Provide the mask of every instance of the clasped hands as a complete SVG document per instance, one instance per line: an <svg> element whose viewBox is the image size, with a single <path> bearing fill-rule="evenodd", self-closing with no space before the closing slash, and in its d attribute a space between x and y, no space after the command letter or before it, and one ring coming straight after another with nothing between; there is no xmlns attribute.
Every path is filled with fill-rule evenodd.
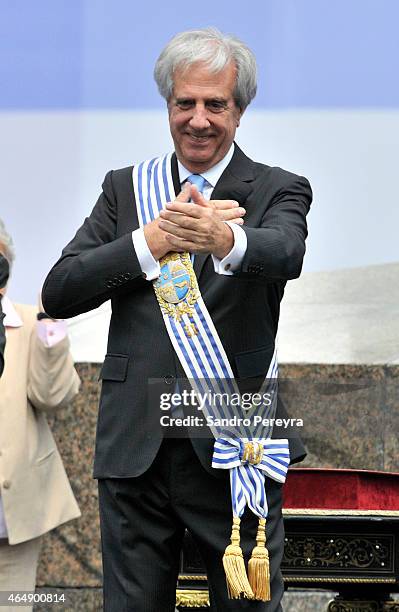
<svg viewBox="0 0 399 612"><path fill-rule="evenodd" d="M187 182L175 200L166 205L166 210L162 210L159 217L144 227L144 234L150 250L155 259L159 260L170 251L178 252L205 253L211 253L219 259L223 259L231 250L234 244L234 236L230 226L223 221L229 221L239 224L243 224L243 217L246 211L236 202L232 200L213 200L207 201L194 185Z"/></svg>

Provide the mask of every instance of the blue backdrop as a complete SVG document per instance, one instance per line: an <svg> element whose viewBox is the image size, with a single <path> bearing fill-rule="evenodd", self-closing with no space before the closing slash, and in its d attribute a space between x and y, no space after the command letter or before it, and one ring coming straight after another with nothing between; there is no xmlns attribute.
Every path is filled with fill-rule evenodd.
<svg viewBox="0 0 399 612"><path fill-rule="evenodd" d="M152 79L153 65L163 45L178 31L211 25L233 32L247 42L259 59L260 87L255 106L265 108L314 107L399 107L398 59L399 55L399 1L392 0L258 0L241 3L230 0L203 0L192 7L184 1L149 3L124 0L47 0L32 2L24 0L3 1L1 3L0 71L1 86L0 109L116 109L159 108L162 104Z"/></svg>

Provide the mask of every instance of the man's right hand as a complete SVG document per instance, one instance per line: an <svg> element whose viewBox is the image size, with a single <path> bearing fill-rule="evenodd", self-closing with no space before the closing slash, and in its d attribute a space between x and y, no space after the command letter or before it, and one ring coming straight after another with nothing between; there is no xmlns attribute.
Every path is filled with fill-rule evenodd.
<svg viewBox="0 0 399 612"><path fill-rule="evenodd" d="M158 218L144 226L144 234L148 246L155 260L159 260L167 254L170 250L170 243L166 239L167 233L159 227L159 218ZM221 221L230 221L237 224L242 225L244 221L242 217L245 215L245 209L239 206L238 202L231 200L211 200L207 203L204 199L204 204L215 208ZM176 198L175 202L190 202L192 185L188 182L183 185L182 190ZM195 197L203 199L203 197L194 187ZM177 250L179 252L183 252L183 249Z"/></svg>
<svg viewBox="0 0 399 612"><path fill-rule="evenodd" d="M159 217L144 226L144 235L148 246L155 260L159 260L170 251L170 244L166 239L167 233L159 227ZM185 183L181 191L174 201L179 202L189 202L191 195L191 188L189 183ZM184 252L182 249L180 252Z"/></svg>

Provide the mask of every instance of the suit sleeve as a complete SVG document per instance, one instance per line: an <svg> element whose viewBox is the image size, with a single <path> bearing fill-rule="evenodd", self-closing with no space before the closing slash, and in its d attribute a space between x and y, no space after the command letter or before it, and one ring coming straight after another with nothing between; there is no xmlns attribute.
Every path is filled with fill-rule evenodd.
<svg viewBox="0 0 399 612"><path fill-rule="evenodd" d="M146 282L133 246L131 232L116 238L117 216L117 203L113 187L113 170L106 175L103 185L103 190L91 214L85 221L72 240L63 251L61 257L48 274L43 287L42 298L45 311L54 318L68 318L96 308L119 292L133 291L138 285Z"/></svg>
<svg viewBox="0 0 399 612"><path fill-rule="evenodd" d="M35 325L32 330L30 349L27 394L30 401L35 408L49 413L67 406L79 392L80 380L75 368L69 349L69 341L66 337L52 347L45 346L38 336Z"/></svg>
<svg viewBox="0 0 399 612"><path fill-rule="evenodd" d="M285 173L284 184L279 187L274 194L260 221L259 227L249 227L244 225L243 228L247 236L247 249L241 267L237 274L248 278L263 279L267 282L285 281L299 277L302 268L307 230L306 216L309 210L312 199L312 191L307 178Z"/></svg>

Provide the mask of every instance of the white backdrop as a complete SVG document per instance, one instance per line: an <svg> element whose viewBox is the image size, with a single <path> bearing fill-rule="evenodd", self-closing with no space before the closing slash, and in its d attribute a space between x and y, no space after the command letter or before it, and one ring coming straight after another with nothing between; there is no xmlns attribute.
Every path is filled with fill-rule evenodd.
<svg viewBox="0 0 399 612"><path fill-rule="evenodd" d="M171 147L166 111L146 111L0 112L1 154L1 215L14 239L17 256L9 293L15 301L34 302L46 274L96 201L106 171L168 151ZM317 111L313 110L273 111L248 109L237 134L237 141L252 159L273 165L278 165L309 177L314 191L314 202L309 218L310 232L304 270L315 271L399 261L397 231L399 224L399 210L396 183L398 159L397 150L399 139L399 111Z"/></svg>

